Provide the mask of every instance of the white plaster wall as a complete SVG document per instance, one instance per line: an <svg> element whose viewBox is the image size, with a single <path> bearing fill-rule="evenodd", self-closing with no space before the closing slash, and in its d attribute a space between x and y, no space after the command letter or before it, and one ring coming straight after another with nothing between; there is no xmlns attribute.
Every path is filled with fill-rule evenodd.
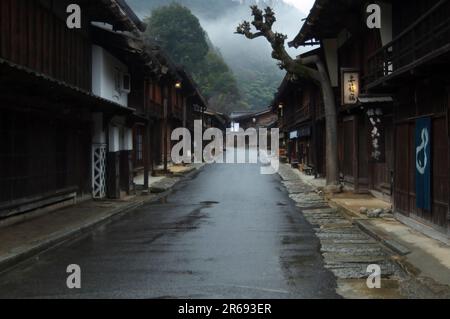
<svg viewBox="0 0 450 319"><path fill-rule="evenodd" d="M92 88L93 94L124 106L128 106L128 94L116 89L116 72L118 71L122 73L128 73L128 67L125 65L101 47L93 44L92 51Z"/></svg>
<svg viewBox="0 0 450 319"><path fill-rule="evenodd" d="M122 132L122 138L120 150L129 151L133 150L133 132L131 128L125 127Z"/></svg>
<svg viewBox="0 0 450 319"><path fill-rule="evenodd" d="M115 126L110 126L109 129L109 152L116 152L120 151L120 131L119 127Z"/></svg>
<svg viewBox="0 0 450 319"><path fill-rule="evenodd" d="M106 136L105 132L103 128L103 114L101 113L94 113L92 114L93 126L93 143L96 144L105 144L106 142Z"/></svg>

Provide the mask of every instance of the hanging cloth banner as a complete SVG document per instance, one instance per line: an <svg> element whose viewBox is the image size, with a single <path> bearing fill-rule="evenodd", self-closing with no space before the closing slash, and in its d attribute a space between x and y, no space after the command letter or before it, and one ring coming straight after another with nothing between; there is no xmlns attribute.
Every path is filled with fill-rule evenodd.
<svg viewBox="0 0 450 319"><path fill-rule="evenodd" d="M431 210L431 167L432 163L431 152L431 118L421 118L416 121L415 140L415 150L416 182L416 202L417 208L423 209L429 211Z"/></svg>

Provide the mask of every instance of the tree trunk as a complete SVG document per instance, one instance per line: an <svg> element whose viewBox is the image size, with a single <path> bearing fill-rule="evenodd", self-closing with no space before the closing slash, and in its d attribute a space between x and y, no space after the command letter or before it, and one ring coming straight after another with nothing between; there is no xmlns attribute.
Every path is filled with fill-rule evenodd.
<svg viewBox="0 0 450 319"><path fill-rule="evenodd" d="M323 94L326 122L326 176L327 186L331 191L335 191L339 184L338 150L338 138L336 106L333 89L327 74L320 70L321 78L322 76L321 86Z"/></svg>
<svg viewBox="0 0 450 319"><path fill-rule="evenodd" d="M328 73L324 65L319 56L309 56L299 60L293 59L285 49L285 42L287 36L273 31L272 26L276 20L274 11L269 7L266 8L264 13L255 5L251 6L252 14L254 18L252 23L245 21L237 27L236 33L244 35L249 39L253 39L264 36L273 48L272 57L280 62L279 67L300 78L307 78L319 83L321 88L325 107L326 127L326 165L327 187L326 191L333 192L340 192L339 181L337 123L337 116L336 103L334 93ZM318 70L305 66L308 64L315 64ZM254 33L250 30L252 24L258 32Z"/></svg>
<svg viewBox="0 0 450 319"><path fill-rule="evenodd" d="M338 154L338 145L337 114L335 96L327 70L319 56L310 56L301 60L301 64L309 64L313 63L316 65L319 76L315 79L319 81L322 93L324 103L326 123L326 177L327 191L334 192L339 192L339 177Z"/></svg>

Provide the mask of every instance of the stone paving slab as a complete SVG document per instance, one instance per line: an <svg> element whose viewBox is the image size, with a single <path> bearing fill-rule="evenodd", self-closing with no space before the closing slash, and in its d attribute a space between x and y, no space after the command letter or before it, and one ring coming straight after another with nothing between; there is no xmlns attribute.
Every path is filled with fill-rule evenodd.
<svg viewBox="0 0 450 319"><path fill-rule="evenodd" d="M278 173L284 182L285 181L290 181L301 180L299 175L295 172L292 170L290 166L286 164L282 164L279 168Z"/></svg>
<svg viewBox="0 0 450 319"><path fill-rule="evenodd" d="M352 225L348 225L344 227L343 227L327 229L319 229L317 233L318 235L325 234L345 234L345 235L349 234L353 234L366 235L357 228Z"/></svg>
<svg viewBox="0 0 450 319"><path fill-rule="evenodd" d="M341 264L338 266L331 265L327 265L326 268L331 270L338 278L343 279L366 279L368 275L367 270L367 264L363 263L364 264L347 263L349 264ZM383 278L389 278L398 274L395 266L391 263L384 263L379 261L377 262L381 269L381 273Z"/></svg>
<svg viewBox="0 0 450 319"><path fill-rule="evenodd" d="M362 243L338 243L334 242L330 243L322 242L321 252L331 252L348 254L356 256L364 255L369 254L369 255L374 254L383 254L383 250L378 243L372 243L368 242Z"/></svg>
<svg viewBox="0 0 450 319"><path fill-rule="evenodd" d="M331 270L338 279L363 279L368 277L367 267L372 264L377 264L381 266L383 276L389 278L400 274L399 268L390 258L382 246L375 240L363 232L336 209L330 207L326 200L318 194L312 191L310 186L304 185L302 181L297 179L298 175L289 167L285 165L280 169L280 175L287 190L290 197L301 210L301 212L313 227L321 243L321 252L324 259L325 267Z"/></svg>
<svg viewBox="0 0 450 319"><path fill-rule="evenodd" d="M288 190L290 194L303 193L304 195L304 193L312 191L312 189L310 186L306 185L302 182L299 180L297 181L283 181L282 183Z"/></svg>
<svg viewBox="0 0 450 319"><path fill-rule="evenodd" d="M342 227L338 225L324 225L314 228L321 242L333 238L336 243L340 242L339 236L351 238L349 234L356 234L360 232L365 232L385 247L401 256L393 261L388 259L391 253L387 251L383 257L390 268L402 269L402 271L394 272L394 276L401 274L405 277L400 281L394 278L387 280L396 282L402 285L402 293L419 298L450 298L450 264L448 239L433 231L431 236L435 236L448 245L426 236L395 220L388 213L380 219L368 220L358 212L362 206L369 209L380 208L390 208L390 205L378 200L372 196L346 193L334 196L331 200L344 211L351 212L347 215L353 217L357 228L353 225ZM300 210L321 206L329 205L319 201L306 192L305 194L299 193L291 194L291 198L295 201ZM351 271L334 271L337 277L347 277L351 280L359 280L351 278L353 273L357 278L357 271L349 265L343 265L344 269L350 267ZM315 189L325 185L317 185L316 180L311 180L297 172L293 173L299 175L301 180ZM285 171L294 170L287 165L282 165L283 174L288 180L292 175ZM314 198L315 203L309 199L306 203L306 198ZM305 215L307 219L313 217ZM325 261L330 264L330 259ZM295 186L298 190L301 186ZM383 262L373 262L375 264Z"/></svg>
<svg viewBox="0 0 450 319"><path fill-rule="evenodd" d="M162 193L166 192L179 182L181 178L177 177L167 177L153 184L150 188L150 192L155 194Z"/></svg>
<svg viewBox="0 0 450 319"><path fill-rule="evenodd" d="M324 241L329 240L366 240L375 241L374 239L366 235L359 232L318 232L316 235L322 240Z"/></svg>
<svg viewBox="0 0 450 319"><path fill-rule="evenodd" d="M308 218L307 216L308 221L314 226L319 226L325 228L333 228L340 227L352 224L349 221L341 219L334 219L326 218L328 219L320 218Z"/></svg>
<svg viewBox="0 0 450 319"><path fill-rule="evenodd" d="M323 239L325 238L318 236L321 240L322 245L331 245L348 244L352 244L356 245L361 244L367 245L365 244L377 244L377 241L376 241L372 239L350 239L346 238L338 239L337 238L331 239Z"/></svg>
<svg viewBox="0 0 450 319"><path fill-rule="evenodd" d="M340 265L345 266L346 264L361 263L366 265L374 264L378 264L386 261L386 255L382 254L374 255L376 254L366 255L362 255L356 256L334 252L325 252L323 254L326 264Z"/></svg>
<svg viewBox="0 0 450 319"><path fill-rule="evenodd" d="M305 210L301 211L305 214L308 214L312 216L318 215L322 216L323 215L333 215L336 219L336 217L341 215L337 214L337 209L332 208L328 207L329 208L319 208L315 209Z"/></svg>

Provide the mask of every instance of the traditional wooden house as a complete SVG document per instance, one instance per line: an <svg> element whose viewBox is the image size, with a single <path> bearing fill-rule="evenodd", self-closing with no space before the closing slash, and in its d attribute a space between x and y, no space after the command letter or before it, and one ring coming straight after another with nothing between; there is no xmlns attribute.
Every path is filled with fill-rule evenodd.
<svg viewBox="0 0 450 319"><path fill-rule="evenodd" d="M129 66L130 85L129 106L134 109L134 115L126 121L128 126L132 126L133 148L131 152L121 151L120 167L122 171L132 171L133 176L144 174L142 187L146 188L149 182L148 178L152 174L163 159L161 148L171 146L163 144L161 137L165 134L164 129L165 116L163 98L165 89L170 81L178 80L180 77L174 67L162 52L160 48L148 42L144 42L142 38L126 34L103 30L98 28L96 32L99 41L109 48ZM128 183L123 177L120 183L122 188L129 184L133 188L133 182ZM193 113L183 106L183 117ZM170 139L170 129L168 133Z"/></svg>
<svg viewBox="0 0 450 319"><path fill-rule="evenodd" d="M277 112L271 108L257 112L244 113L243 115L235 116L233 119L235 123L239 123L240 128L245 130L249 128L257 128L255 129L264 128L270 128L274 127L277 121Z"/></svg>
<svg viewBox="0 0 450 319"><path fill-rule="evenodd" d="M383 10L386 14L382 21L382 29L369 29L366 22L366 2L356 0L341 0L337 1L317 0L299 34L291 44L295 46L314 44L320 44L322 58L327 66L331 83L335 90L336 102L338 106L339 136L339 163L342 180L347 188L359 192L366 192L371 191L387 199L391 197L392 187L393 157L393 122L392 113L393 99L390 94L375 94L369 91L365 82L368 70L367 57L392 37L390 22L387 16L387 10Z"/></svg>
<svg viewBox="0 0 450 319"><path fill-rule="evenodd" d="M152 50L159 64L159 68L150 82L149 106L152 117L152 129L153 137L151 138L152 156L151 154L152 161L151 165L153 174L157 174L158 168L162 168L164 172L168 170L168 166L171 161L171 150L175 142L171 140L172 131L177 128L187 128L194 134L194 120L197 119L197 109L200 109L202 114L206 110L207 103L191 76L184 68L175 65L167 55L158 46L154 45Z"/></svg>
<svg viewBox="0 0 450 319"><path fill-rule="evenodd" d="M208 109L204 113L203 118L204 124L203 122L204 129L215 128L219 129L225 134L227 129L229 128L229 122L228 118L225 114Z"/></svg>
<svg viewBox="0 0 450 319"><path fill-rule="evenodd" d="M230 125L232 130L238 131L240 128L240 120L243 119L248 118L250 119L254 113L255 112L249 111L234 111L229 114L231 122Z"/></svg>
<svg viewBox="0 0 450 319"><path fill-rule="evenodd" d="M135 35L113 32L100 28L96 28L95 32L97 40L110 50L128 66L128 74L130 78L130 91L128 99L129 107L133 108L134 112L133 116L127 119L127 133L132 126L132 142L133 146L131 151L121 151L119 166L122 172L132 172L132 174L124 174L119 183L122 189L128 185L134 187L133 183L134 177L143 175L143 179L138 178L138 188L148 188L150 175L154 174L156 168L162 161L161 150L164 145L160 138L164 135L163 124L165 117L163 98L167 82L173 78L177 79L179 77L171 63L167 59L159 47ZM133 178L128 180L129 175Z"/></svg>
<svg viewBox="0 0 450 319"><path fill-rule="evenodd" d="M184 69L178 66L178 73L181 77L182 80L181 85L181 95L183 99L183 127L188 128L191 132L191 134L194 134L194 121L199 120L205 121L206 113L208 108L208 104L205 98L201 93L200 90L190 74ZM203 123L204 127L207 124Z"/></svg>
<svg viewBox="0 0 450 319"><path fill-rule="evenodd" d="M124 129L120 132L111 126L111 119L122 118L121 126L125 128L127 119L133 115L134 110L128 107L127 94L110 97L111 91L107 92L111 87L119 89L121 93L128 93L129 76L125 66L95 44L91 23L105 23L115 30L138 34L144 27L123 1L108 0L92 2L78 1L82 8L81 28L69 29L66 23L67 16L66 9L74 1L2 0L0 4L0 128L2 137L0 141L0 219L85 198L101 198L111 191L111 197L116 197L116 190L108 190L106 186L109 176L115 176L111 170L107 175L105 162L108 154L130 149L130 132ZM99 67L107 67L100 73Z"/></svg>
<svg viewBox="0 0 450 319"><path fill-rule="evenodd" d="M448 242L450 235L450 176L449 155L450 149L449 138L450 80L448 75L450 71L450 0L431 1L415 0L403 5L395 1L386 1L392 11L392 38L383 43L382 47L369 56L366 85L371 92L395 95L394 120L394 191L393 195L396 213L398 218L431 234L435 234L431 229L437 230L445 236Z"/></svg>
<svg viewBox="0 0 450 319"><path fill-rule="evenodd" d="M292 79L290 75L286 75L272 103L272 110L278 112L278 125L280 129L280 147L283 151L281 155L286 157L289 163L299 167L306 172L318 176L324 176L325 172L325 150L324 127L324 111L320 88L315 83L310 80L302 79Z"/></svg>
<svg viewBox="0 0 450 319"><path fill-rule="evenodd" d="M448 74L450 66L450 0L430 1L418 0L406 2L392 1L376 1L381 9L380 28L369 29L366 1L339 0L335 1L317 0L303 28L292 44L296 46L311 43L319 43L325 54L330 77L340 102L340 165L346 182L358 191L373 190L393 200L396 216L403 221L424 231L431 235L448 240L450 231L449 126L449 83Z"/></svg>

